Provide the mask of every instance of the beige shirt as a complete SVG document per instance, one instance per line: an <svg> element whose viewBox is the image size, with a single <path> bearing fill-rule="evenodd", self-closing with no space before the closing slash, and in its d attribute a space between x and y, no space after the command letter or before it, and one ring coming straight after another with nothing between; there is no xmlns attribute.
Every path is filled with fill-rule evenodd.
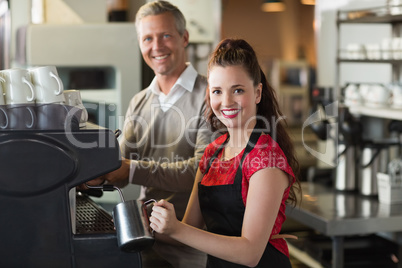
<svg viewBox="0 0 402 268"><path fill-rule="evenodd" d="M205 148L211 141L211 133L207 126L204 118L205 104L204 100L207 83L206 78L200 75L196 75L192 82L186 82L193 87L190 92L187 88L181 95L167 110L163 110L158 95L148 88L135 95L131 101L128 109L121 142L121 149L123 157L131 159L135 169L132 175L132 183L141 185L140 200L147 200L152 198L157 200L170 198L169 201L174 204L178 218L182 220L191 191L199 161Z"/></svg>

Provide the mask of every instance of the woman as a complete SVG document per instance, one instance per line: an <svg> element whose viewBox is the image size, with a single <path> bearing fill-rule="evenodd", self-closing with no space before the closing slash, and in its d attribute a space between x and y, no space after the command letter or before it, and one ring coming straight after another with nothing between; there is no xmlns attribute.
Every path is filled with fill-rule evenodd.
<svg viewBox="0 0 402 268"><path fill-rule="evenodd" d="M182 243L208 253L208 267L291 267L286 242L279 233L285 218L285 201L297 203L296 189L300 189L300 185L295 173L299 169L291 141L285 130L274 91L269 85L260 67L255 52L245 40L225 39L219 44L211 56L208 66L208 86L206 99L208 108L206 112L207 120L214 131L225 132L207 147L201 160L188 206L182 222L176 220L173 205L164 200L155 203L150 220L150 226L158 235L162 234Z"/></svg>

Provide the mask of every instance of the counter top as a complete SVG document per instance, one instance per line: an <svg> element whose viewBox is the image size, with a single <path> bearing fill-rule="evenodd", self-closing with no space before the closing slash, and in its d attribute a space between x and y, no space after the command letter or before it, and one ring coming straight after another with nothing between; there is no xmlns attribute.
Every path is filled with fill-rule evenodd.
<svg viewBox="0 0 402 268"><path fill-rule="evenodd" d="M302 182L302 197L301 204L295 207L287 206L286 213L287 217L295 220L323 234L332 238L332 268L339 268L344 267L344 237L350 235L359 235L392 232L395 234L400 234L402 230L402 204L395 204L391 205L379 203L377 197L372 197L364 196L356 192L347 192L337 191L333 188L321 184L309 182ZM402 260L402 249L398 254L398 258ZM397 265L402 268L402 261Z"/></svg>
<svg viewBox="0 0 402 268"><path fill-rule="evenodd" d="M381 232L391 232L402 231L402 204L393 204L391 205L379 203L377 197L368 197L355 192L344 192L338 191L317 183L303 182L302 185L303 196L300 204L295 207L288 206L286 210L287 217L291 218L312 228L328 236L338 236L366 234Z"/></svg>

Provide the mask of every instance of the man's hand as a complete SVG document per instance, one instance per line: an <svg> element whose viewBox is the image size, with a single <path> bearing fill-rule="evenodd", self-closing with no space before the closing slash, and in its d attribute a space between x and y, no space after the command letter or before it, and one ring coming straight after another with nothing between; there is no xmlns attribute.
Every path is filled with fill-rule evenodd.
<svg viewBox="0 0 402 268"><path fill-rule="evenodd" d="M97 182L98 184L101 183L106 180L108 184L111 184L121 188L127 185L128 183L129 176L130 170L130 160L122 157L122 160L120 168L91 181Z"/></svg>
<svg viewBox="0 0 402 268"><path fill-rule="evenodd" d="M129 174L130 170L130 160L122 157L122 159L121 166L117 169L111 172L89 181L86 183L90 186L94 186L101 185L105 183L110 184L112 184L120 188L121 188L127 185L128 183ZM78 189L84 190L88 189L85 185L85 184L78 186Z"/></svg>

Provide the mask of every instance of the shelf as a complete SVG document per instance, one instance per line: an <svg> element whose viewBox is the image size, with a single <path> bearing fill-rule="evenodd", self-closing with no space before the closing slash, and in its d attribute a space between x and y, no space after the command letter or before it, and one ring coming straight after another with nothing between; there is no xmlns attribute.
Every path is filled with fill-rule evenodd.
<svg viewBox="0 0 402 268"><path fill-rule="evenodd" d="M356 116L367 116L381 118L387 119L402 120L402 108L399 109L393 108L384 107L380 108L375 108L363 106L349 106L349 109L350 113L355 115Z"/></svg>
<svg viewBox="0 0 402 268"><path fill-rule="evenodd" d="M380 16L373 15L369 15L358 18L352 19L338 19L337 23L350 23L348 24L359 23L397 23L402 22L402 14L398 15L392 15L389 14Z"/></svg>
<svg viewBox="0 0 402 268"><path fill-rule="evenodd" d="M353 59L337 58L337 63L374 63L393 64L402 64L402 59L393 59L387 60L381 59L375 60L377 59Z"/></svg>
<svg viewBox="0 0 402 268"><path fill-rule="evenodd" d="M337 22L338 24L345 23L351 24L358 23L389 23L393 24L402 22L402 14L391 14L392 8L397 8L401 9L402 6L393 6L389 7L385 6L384 7L380 7L368 9L352 10L342 11L338 11Z"/></svg>

